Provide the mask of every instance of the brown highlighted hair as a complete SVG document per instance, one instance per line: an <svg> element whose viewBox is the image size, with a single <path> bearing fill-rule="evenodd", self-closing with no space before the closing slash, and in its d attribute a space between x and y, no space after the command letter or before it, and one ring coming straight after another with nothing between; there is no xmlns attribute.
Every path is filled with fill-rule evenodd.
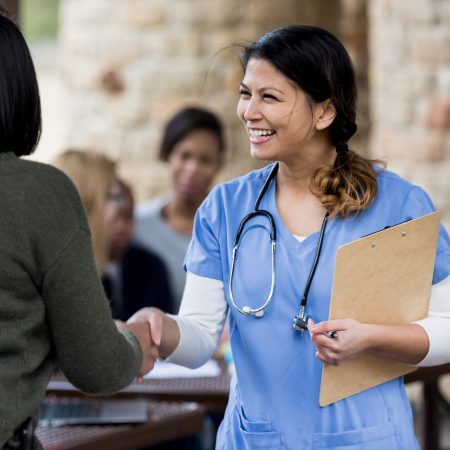
<svg viewBox="0 0 450 450"><path fill-rule="evenodd" d="M74 184L79 193L86 212L91 232L94 255L98 271L101 273L108 258L109 250L109 244L104 214L105 205L107 200L108 193L116 177L116 170L115 163L104 155L96 152L70 149L58 156L53 163L58 168L66 174Z"/></svg>
<svg viewBox="0 0 450 450"><path fill-rule="evenodd" d="M250 58L260 58L268 61L279 71L295 83L315 103L330 99L336 110L336 116L329 128L330 141L337 149L337 155L334 166L320 167L312 178L310 188L331 215L346 217L353 213L365 210L373 201L377 192L377 179L373 164L384 164L380 161L367 159L348 149L347 142L356 132L356 105L357 93L354 70L349 55L339 40L329 32L317 27L296 25L274 30L265 34L252 44L245 46L240 58L244 71Z"/></svg>

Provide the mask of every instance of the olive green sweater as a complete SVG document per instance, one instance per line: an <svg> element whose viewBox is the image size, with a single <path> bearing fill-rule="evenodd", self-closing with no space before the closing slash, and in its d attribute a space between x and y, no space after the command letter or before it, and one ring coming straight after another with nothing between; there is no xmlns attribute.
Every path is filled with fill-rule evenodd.
<svg viewBox="0 0 450 450"><path fill-rule="evenodd" d="M136 375L140 367L142 356L139 345L134 335L126 330L118 332L114 323L96 271L87 220L77 191L66 176L51 166L17 158L13 153L0 153L0 188L2 192L0 203L0 450L6 443L13 448L15 444L14 432L27 417L34 416L56 363L70 381L83 392L95 394L110 393L128 385ZM33 448L41 448L36 442Z"/></svg>

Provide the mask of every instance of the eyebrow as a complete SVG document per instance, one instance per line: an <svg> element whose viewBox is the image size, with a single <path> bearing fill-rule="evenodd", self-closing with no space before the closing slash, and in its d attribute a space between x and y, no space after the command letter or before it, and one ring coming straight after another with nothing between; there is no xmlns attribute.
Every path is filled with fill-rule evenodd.
<svg viewBox="0 0 450 450"><path fill-rule="evenodd" d="M268 86L264 86L260 88L259 91L274 90L282 94L285 94L285 92L281 90L274 87ZM240 85L242 87L245 89L250 90L248 86L241 82Z"/></svg>

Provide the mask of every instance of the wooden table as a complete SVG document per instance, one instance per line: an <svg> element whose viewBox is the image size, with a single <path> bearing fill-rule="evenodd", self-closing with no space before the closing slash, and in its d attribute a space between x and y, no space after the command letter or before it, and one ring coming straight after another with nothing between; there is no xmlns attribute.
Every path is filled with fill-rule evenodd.
<svg viewBox="0 0 450 450"><path fill-rule="evenodd" d="M97 450L101 449L116 450L136 450L148 446L166 442L200 432L203 428L205 416L205 408L198 404L190 402L171 402L149 401L149 420L146 424L134 425L69 426L45 428L37 427L36 434L46 450Z"/></svg>
<svg viewBox="0 0 450 450"><path fill-rule="evenodd" d="M184 401L200 403L206 407L209 412L224 412L228 399L230 381L230 377L224 367L220 375L216 377L188 378L154 379L144 379L141 384L134 383L114 395L114 397L125 398L130 397L143 396L155 399L167 401ZM61 395L77 395L74 386L67 381L63 375L58 374L53 376L47 388L47 392L51 392Z"/></svg>

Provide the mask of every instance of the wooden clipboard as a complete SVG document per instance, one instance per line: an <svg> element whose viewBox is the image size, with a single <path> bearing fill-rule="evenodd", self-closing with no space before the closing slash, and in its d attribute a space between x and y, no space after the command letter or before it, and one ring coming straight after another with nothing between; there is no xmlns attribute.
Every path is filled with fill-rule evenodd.
<svg viewBox="0 0 450 450"><path fill-rule="evenodd" d="M351 318L365 323L388 324L406 324L427 317L428 311L440 218L440 212L434 212L425 216L393 226L344 245L337 250L329 316L330 320L336 319ZM325 406L374 386L416 370L414 366L390 360L371 354L364 354L339 366L323 365L319 404Z"/></svg>

